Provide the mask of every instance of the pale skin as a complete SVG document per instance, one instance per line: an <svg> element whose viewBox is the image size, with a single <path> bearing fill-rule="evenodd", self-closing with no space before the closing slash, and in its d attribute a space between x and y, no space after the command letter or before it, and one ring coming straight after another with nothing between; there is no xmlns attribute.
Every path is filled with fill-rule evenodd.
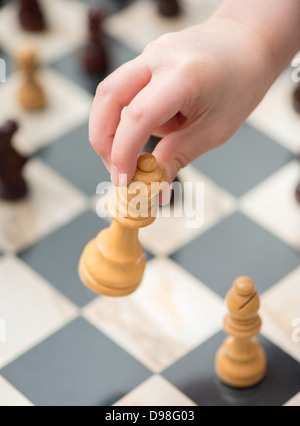
<svg viewBox="0 0 300 426"><path fill-rule="evenodd" d="M300 0L223 0L217 12L206 22L177 33L166 34L148 46L140 56L119 68L99 85L95 98L90 119L90 141L110 172L113 183L120 184L120 175L126 175L129 183L136 169L138 155L152 133L163 138L154 151L158 163L166 169L169 182L173 181L179 170L206 152L223 144L232 136L264 97L270 87L300 48ZM120 121L122 109L126 106L126 111Z"/></svg>

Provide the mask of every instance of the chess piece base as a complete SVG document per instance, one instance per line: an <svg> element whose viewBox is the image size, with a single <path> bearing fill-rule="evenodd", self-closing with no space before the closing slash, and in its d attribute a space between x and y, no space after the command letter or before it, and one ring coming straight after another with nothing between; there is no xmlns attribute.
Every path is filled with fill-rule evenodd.
<svg viewBox="0 0 300 426"><path fill-rule="evenodd" d="M0 183L0 198L4 200L11 201L15 201L25 198L28 193L28 188L24 179L23 179L17 184L19 185L9 185L11 186L6 185L1 182Z"/></svg>
<svg viewBox="0 0 300 426"><path fill-rule="evenodd" d="M124 227L117 222L113 222L110 228L105 229L93 240L85 248L79 263L79 274L81 279L86 286L96 293L112 297L117 297L126 296L134 292L140 286L146 265L146 261L143 249L137 238L137 230L130 230Z"/></svg>
<svg viewBox="0 0 300 426"><path fill-rule="evenodd" d="M87 269L85 264L84 257L81 257L79 264L79 275L82 281L86 287L97 294L110 297L124 297L129 295L135 292L140 285L141 281L135 286L130 288L120 289L113 288L100 282L95 280L90 274Z"/></svg>
<svg viewBox="0 0 300 426"><path fill-rule="evenodd" d="M225 345L219 349L216 358L216 373L223 383L232 387L241 388L247 388L252 387L260 383L265 378L267 366L266 356L264 350L256 344L255 356L248 358L248 353L244 358L239 355L239 360L229 355L226 349L226 342Z"/></svg>
<svg viewBox="0 0 300 426"><path fill-rule="evenodd" d="M24 109L33 111L36 110L40 110L45 108L46 106L46 99L45 95L43 91L38 85L34 84L25 84L20 90L18 95L20 104Z"/></svg>
<svg viewBox="0 0 300 426"><path fill-rule="evenodd" d="M98 74L106 72L108 67L108 60L106 51L105 47L97 44L90 43L82 49L79 55L81 61L86 71L91 74Z"/></svg>

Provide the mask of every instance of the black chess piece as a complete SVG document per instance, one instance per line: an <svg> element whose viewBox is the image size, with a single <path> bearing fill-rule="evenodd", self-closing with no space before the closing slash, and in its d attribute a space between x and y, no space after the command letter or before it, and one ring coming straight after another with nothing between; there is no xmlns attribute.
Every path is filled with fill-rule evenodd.
<svg viewBox="0 0 300 426"><path fill-rule="evenodd" d="M12 140L15 133L18 129L17 123L13 121L7 121L0 129L0 198L11 201L23 198L28 192L26 183L22 175L22 171L28 159L18 153L12 146Z"/></svg>
<svg viewBox="0 0 300 426"><path fill-rule="evenodd" d="M46 30L47 26L45 18L38 0L20 0L19 13L19 20L22 27L24 30L32 32L42 32Z"/></svg>
<svg viewBox="0 0 300 426"><path fill-rule="evenodd" d="M293 102L294 108L296 111L296 112L300 114L300 82L299 84L295 90L293 96Z"/></svg>
<svg viewBox="0 0 300 426"><path fill-rule="evenodd" d="M293 102L294 108L296 111L296 112L300 114L300 82L294 92L293 97Z"/></svg>
<svg viewBox="0 0 300 426"><path fill-rule="evenodd" d="M159 13L163 16L168 17L175 17L180 15L181 11L179 0L158 0L159 4L158 5L159 9Z"/></svg>
<svg viewBox="0 0 300 426"><path fill-rule="evenodd" d="M145 146L143 150L143 152L148 152L153 153L156 147L161 140L162 139L153 135L149 138L149 139ZM174 191L173 189L171 192L170 202L171 206L174 206L175 202L175 198ZM177 176L174 180L174 183L178 183L183 184Z"/></svg>
<svg viewBox="0 0 300 426"><path fill-rule="evenodd" d="M295 193L296 199L300 205L300 181L298 185L296 188ZM298 156L298 160L300 163L300 153ZM300 83L299 86L300 88Z"/></svg>
<svg viewBox="0 0 300 426"><path fill-rule="evenodd" d="M102 24L104 17L100 11L95 9L91 9L88 16L89 30L89 39L88 43L84 46L80 53L80 58L83 66L88 73L93 74L98 74L105 73L108 67L108 56L104 40L104 35L102 31Z"/></svg>
<svg viewBox="0 0 300 426"><path fill-rule="evenodd" d="M297 187L295 192L296 196L296 198L299 204L300 204L300 181Z"/></svg>

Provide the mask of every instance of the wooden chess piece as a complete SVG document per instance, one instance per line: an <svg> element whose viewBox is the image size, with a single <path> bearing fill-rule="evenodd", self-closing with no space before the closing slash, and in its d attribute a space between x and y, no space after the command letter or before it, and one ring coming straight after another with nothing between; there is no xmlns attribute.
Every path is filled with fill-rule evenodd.
<svg viewBox="0 0 300 426"><path fill-rule="evenodd" d="M0 197L3 199L12 201L22 199L27 193L27 185L22 175L22 171L28 159L18 153L12 146L12 140L13 136L18 129L17 124L13 121L7 121L0 129Z"/></svg>
<svg viewBox="0 0 300 426"><path fill-rule="evenodd" d="M19 102L22 107L27 110L39 110L44 108L47 104L45 95L44 91L42 87L38 81L36 75L38 68L36 53L33 49L27 48L19 51L17 55L17 62L19 67L24 75L24 81L19 91L18 96Z"/></svg>
<svg viewBox="0 0 300 426"><path fill-rule="evenodd" d="M224 326L225 332L230 336L225 340L224 344L217 353L216 360L216 372L220 379L226 384L233 387L242 388L251 387L262 381L266 374L266 356L258 341L255 337L260 331L261 327L261 320L258 314L260 303L259 297L252 280L247 277L241 277L234 281L233 287L229 292L227 296L227 303L229 310L229 314L225 317Z"/></svg>
<svg viewBox="0 0 300 426"><path fill-rule="evenodd" d="M79 274L82 280L90 289L99 294L114 297L126 296L134 292L141 283L145 269L146 261L143 249L138 240L138 229L152 224L155 220L154 208L157 204L158 196L166 179L165 171L157 164L155 157L151 154L146 153L139 156L136 172L132 182L126 187L120 187L108 198L107 205L108 212L113 219L112 225L103 231L87 245L82 255L79 265ZM132 187L136 187L140 195L139 212L136 211L134 201L137 195L132 193ZM152 186L156 183L156 189Z"/></svg>
<svg viewBox="0 0 300 426"><path fill-rule="evenodd" d="M36 32L42 32L47 29L47 25L40 5L38 0L19 0L19 20L20 24L25 31Z"/></svg>
<svg viewBox="0 0 300 426"><path fill-rule="evenodd" d="M90 9L88 17L89 27L89 39L88 43L84 46L80 52L79 56L83 66L88 73L93 74L98 74L106 72L108 65L108 56L104 40L104 35L102 31L102 23L104 18L102 13L98 10L94 9Z"/></svg>
<svg viewBox="0 0 300 426"><path fill-rule="evenodd" d="M160 14L165 17L174 17L179 16L181 12L181 8L179 2L179 0L158 0L159 2L159 6L158 4Z"/></svg>

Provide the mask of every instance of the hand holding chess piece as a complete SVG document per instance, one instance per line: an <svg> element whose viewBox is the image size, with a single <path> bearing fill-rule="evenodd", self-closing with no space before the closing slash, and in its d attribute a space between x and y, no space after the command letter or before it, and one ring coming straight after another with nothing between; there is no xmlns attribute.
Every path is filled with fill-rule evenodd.
<svg viewBox="0 0 300 426"><path fill-rule="evenodd" d="M41 32L46 31L47 27L43 13L38 0L19 0L19 18L20 24L25 31L36 32Z"/></svg>
<svg viewBox="0 0 300 426"><path fill-rule="evenodd" d="M33 49L29 48L25 48L18 52L16 60L19 67L23 73L24 77L24 80L18 94L19 103L24 109L32 111L37 110L43 109L46 105L46 97L44 91L42 87L38 81L36 76L38 68L36 53Z"/></svg>
<svg viewBox="0 0 300 426"><path fill-rule="evenodd" d="M225 317L224 326L224 330L229 336L218 352L216 358L216 373L224 383L230 386L240 388L252 387L262 381L266 374L266 356L258 341L255 337L260 331L261 327L261 320L258 314L260 303L259 297L252 280L247 277L241 277L234 281L233 287L229 292L227 298L227 303L229 310L229 314Z"/></svg>
<svg viewBox="0 0 300 426"><path fill-rule="evenodd" d="M99 74L103 73L107 70L108 64L108 57L107 52L104 41L104 35L101 28L103 19L103 15L100 11L95 9L91 9L88 16L89 26L89 39L88 43L84 46L80 53L80 58L83 66L88 73L93 74Z"/></svg>
<svg viewBox="0 0 300 426"><path fill-rule="evenodd" d="M7 121L0 129L0 197L3 199L12 201L22 199L27 193L27 186L23 177L22 176L22 171L28 159L18 153L12 146L12 140L13 136L18 129L16 122L12 121Z"/></svg>
<svg viewBox="0 0 300 426"><path fill-rule="evenodd" d="M108 200L107 207L110 215L114 220L111 226L103 231L92 241L85 248L79 264L79 274L82 280L90 289L99 294L114 297L126 296L134 292L141 283L145 269L146 261L143 249L138 240L138 229L148 226L154 222L158 196L161 191L166 180L166 173L157 163L153 155L146 153L139 157L136 173L131 184L126 187L118 187ZM137 196L139 194L138 209L134 202Z"/></svg>

